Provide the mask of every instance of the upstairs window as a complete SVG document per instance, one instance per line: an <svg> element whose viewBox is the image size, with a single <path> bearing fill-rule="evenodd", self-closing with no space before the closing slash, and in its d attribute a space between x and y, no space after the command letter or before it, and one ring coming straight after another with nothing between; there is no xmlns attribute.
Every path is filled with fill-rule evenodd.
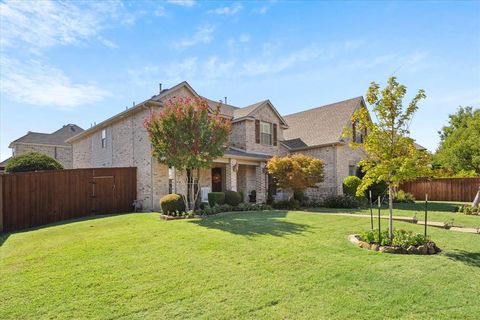
<svg viewBox="0 0 480 320"><path fill-rule="evenodd" d="M264 122L260 122L260 140L261 144L267 145L271 145L272 143L272 127L270 123Z"/></svg>
<svg viewBox="0 0 480 320"><path fill-rule="evenodd" d="M358 128L358 123L356 122L352 124L353 136L353 141L356 143L363 143L364 141L364 132L362 132L362 130Z"/></svg>
<svg viewBox="0 0 480 320"><path fill-rule="evenodd" d="M106 148L107 138L107 134L106 129L103 129L101 133L101 144L102 148Z"/></svg>

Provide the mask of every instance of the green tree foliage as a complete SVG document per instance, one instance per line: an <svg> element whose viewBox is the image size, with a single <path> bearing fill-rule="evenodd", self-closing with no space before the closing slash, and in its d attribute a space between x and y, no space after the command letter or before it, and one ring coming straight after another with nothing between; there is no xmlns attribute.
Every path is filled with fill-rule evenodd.
<svg viewBox="0 0 480 320"><path fill-rule="evenodd" d="M324 163L322 160L302 154L294 154L283 157L274 156L267 164L267 170L273 177L278 187L282 188L291 189L295 192L302 192L309 187L315 187L317 183L322 182L324 178Z"/></svg>
<svg viewBox="0 0 480 320"><path fill-rule="evenodd" d="M10 173L19 172L37 171L46 170L60 170L64 168L63 165L53 158L45 154L36 152L29 152L14 157L10 159L6 167L5 166L5 171Z"/></svg>
<svg viewBox="0 0 480 320"><path fill-rule="evenodd" d="M342 184L343 189L343 193L346 195L355 196L357 195L357 190L361 183L361 179L359 177L355 176L347 176L343 181L343 186Z"/></svg>
<svg viewBox="0 0 480 320"><path fill-rule="evenodd" d="M231 126L231 122L219 114L220 105L214 110L210 109L206 100L200 98L174 97L165 103L164 107L160 113L152 113L149 119L146 119L145 124L152 146L152 154L159 162L170 167L174 167L178 170L191 173L185 175L188 196L183 195L187 209L192 210L198 196L198 192L194 192L194 185L191 181L199 181L200 168L209 168L215 159L222 156L226 150Z"/></svg>
<svg viewBox="0 0 480 320"><path fill-rule="evenodd" d="M456 113L449 116L449 121L448 125L443 127L439 132L441 140L439 147L434 157L434 163L436 167L439 167L438 171L456 176L467 176L480 175L480 109L474 109L471 107L460 107Z"/></svg>
<svg viewBox="0 0 480 320"><path fill-rule="evenodd" d="M426 175L429 170L427 166L429 157L425 152L418 151L415 147L413 139L409 137L409 128L412 118L418 108L417 103L426 97L424 90L419 90L407 107L403 107L403 99L406 93L406 87L398 83L395 77L390 77L386 86L382 91L377 83L372 82L366 94L366 101L372 106L377 122L372 121L368 112L365 108L358 109L352 117L352 123L357 123L357 130L368 131L362 143L351 142L351 147L362 147L368 156L358 164L365 174L360 185L357 190L357 195L364 195L369 186L377 182L383 181L387 184L389 193L389 234L391 240L393 229L393 221L392 217L393 203L393 189L403 182L416 179L417 177ZM351 134L351 129L346 127L345 134Z"/></svg>

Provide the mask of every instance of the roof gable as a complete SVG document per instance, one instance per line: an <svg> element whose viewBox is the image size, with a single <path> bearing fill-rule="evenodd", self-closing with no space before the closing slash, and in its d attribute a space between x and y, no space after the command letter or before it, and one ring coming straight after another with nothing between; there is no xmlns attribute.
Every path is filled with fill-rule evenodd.
<svg viewBox="0 0 480 320"><path fill-rule="evenodd" d="M250 117L254 117L254 114L263 107L268 107L273 111L280 121L281 125L285 127L288 127L287 123L283 117L281 116L277 110L269 100L264 100L246 107L234 110L234 116L233 121L239 120Z"/></svg>

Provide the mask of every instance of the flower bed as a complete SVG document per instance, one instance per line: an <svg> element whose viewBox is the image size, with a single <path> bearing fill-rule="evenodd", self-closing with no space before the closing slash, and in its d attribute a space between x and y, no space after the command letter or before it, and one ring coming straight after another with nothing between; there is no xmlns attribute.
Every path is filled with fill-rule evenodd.
<svg viewBox="0 0 480 320"><path fill-rule="evenodd" d="M236 206L232 206L227 204L215 205L211 207L207 204L201 206L202 208L193 212L173 212L169 215L161 213L160 215L160 219L167 220L174 220L185 219L200 218L205 216L209 216L217 214L224 212L245 211L256 211L271 210L271 206L264 204L241 203Z"/></svg>
<svg viewBox="0 0 480 320"><path fill-rule="evenodd" d="M394 230L393 235L393 239L391 242L388 236L388 231L384 231L379 235L378 230L371 230L358 235L353 235L349 236L349 240L353 243L362 248L385 253L406 254L436 254L442 250L432 241L420 234L416 234L403 230Z"/></svg>

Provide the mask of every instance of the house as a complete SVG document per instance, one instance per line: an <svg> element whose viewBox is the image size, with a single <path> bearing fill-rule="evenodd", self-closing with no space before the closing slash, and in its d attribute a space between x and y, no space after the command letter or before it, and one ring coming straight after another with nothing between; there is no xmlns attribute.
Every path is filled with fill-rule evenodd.
<svg viewBox="0 0 480 320"><path fill-rule="evenodd" d="M11 148L13 156L29 152L37 152L46 154L60 162L65 168L72 168L73 157L72 146L64 141L85 130L74 124L68 124L52 133L27 132L27 134L15 140L9 144L9 148ZM0 167L5 166L10 158L0 163Z"/></svg>
<svg viewBox="0 0 480 320"><path fill-rule="evenodd" d="M220 114L232 120L232 129L229 141L229 148L223 157L215 160L211 168L201 170L199 185L204 198L209 191L222 191L227 190L242 191L246 201L250 192L256 190L256 202L265 202L267 189L271 181L266 170L266 163L273 155L286 155L290 153L304 153L323 159L325 163L325 181L319 184L318 188L309 189L307 193L309 197L319 199L329 195L342 193L342 181L346 176L355 172L356 165L363 157L362 150L353 150L348 147L348 139L342 139L343 127L351 125L351 116L355 110L364 106L363 98L360 97L282 117L269 99L241 108L224 103L220 103ZM186 81L171 88L163 90L158 94L66 140L73 146L73 168L137 166L137 196L145 209L158 209L160 197L172 192L183 193L186 189L184 179L179 179L186 174L158 163L151 155L151 147L146 129L143 124L152 112L158 112L169 99L176 96L200 96ZM209 105L212 109L218 106L219 102L207 99ZM362 133L357 131L355 139L362 139Z"/></svg>

